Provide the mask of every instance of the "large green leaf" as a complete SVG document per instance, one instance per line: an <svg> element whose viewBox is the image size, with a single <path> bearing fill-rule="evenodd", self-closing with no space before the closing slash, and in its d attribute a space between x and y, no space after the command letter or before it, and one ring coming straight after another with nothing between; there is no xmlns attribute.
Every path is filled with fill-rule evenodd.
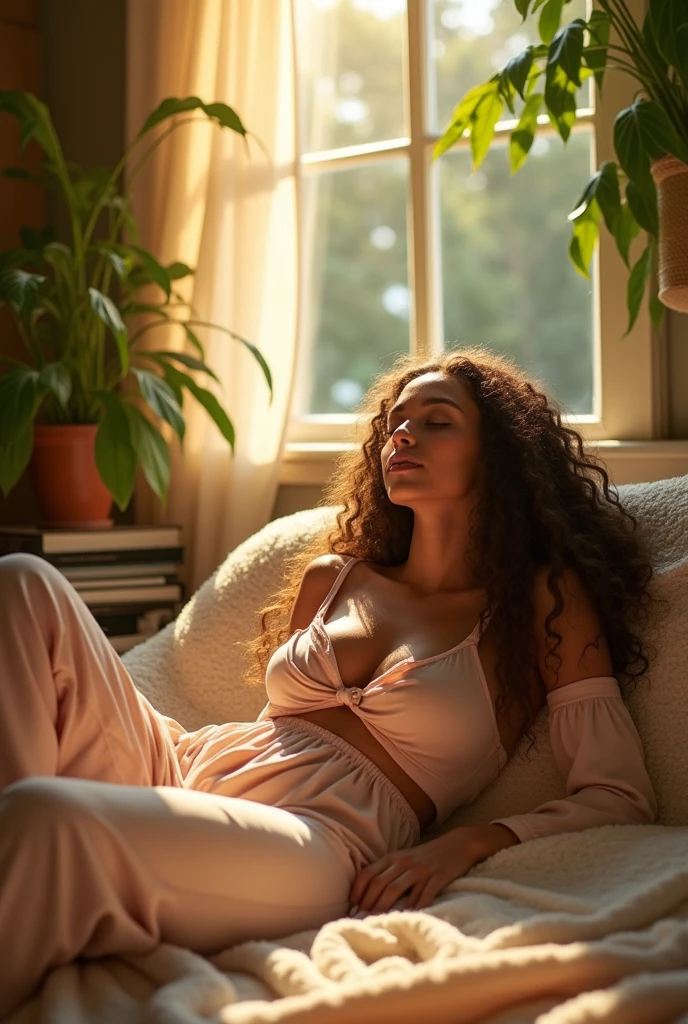
<svg viewBox="0 0 688 1024"><path fill-rule="evenodd" d="M31 93L20 90L0 90L0 111L6 112L16 117L20 125L20 135L22 150L33 138L38 144L47 156L45 170L54 174L59 186L59 190L69 209L75 209L75 198L68 170L48 107Z"/></svg>
<svg viewBox="0 0 688 1024"><path fill-rule="evenodd" d="M175 261L164 268L170 280L171 281L181 279L195 273L195 271L187 265L179 261Z"/></svg>
<svg viewBox="0 0 688 1024"><path fill-rule="evenodd" d="M88 290L91 307L110 330L115 339L118 351L123 377L128 372L129 364L129 353L127 341L127 331L117 308L110 298L93 287L89 287Z"/></svg>
<svg viewBox="0 0 688 1024"><path fill-rule="evenodd" d="M22 150L31 139L35 139L47 155L55 162L61 162L64 167L64 159L55 134L48 107L29 92L18 90L0 90L0 111L6 112L14 116L20 123Z"/></svg>
<svg viewBox="0 0 688 1024"><path fill-rule="evenodd" d="M564 0L546 0L542 9L539 20L538 27L539 36L543 43L550 44L559 28L564 4Z"/></svg>
<svg viewBox="0 0 688 1024"><path fill-rule="evenodd" d="M267 362L258 348L246 339L231 330L220 325L214 324L214 328L223 332L242 344L249 350L259 364L268 385L270 393L270 405L274 397L273 388L272 376Z"/></svg>
<svg viewBox="0 0 688 1024"><path fill-rule="evenodd" d="M688 3L684 0L649 0L647 18L655 45L667 63L675 69L684 86L688 91Z"/></svg>
<svg viewBox="0 0 688 1024"><path fill-rule="evenodd" d="M637 318L645 288L652 269L652 248L648 245L633 267L628 281L627 304L629 315L629 321L627 329L623 337L627 337L634 325Z"/></svg>
<svg viewBox="0 0 688 1024"><path fill-rule="evenodd" d="M185 421L174 393L165 380L159 374L135 367L131 367L132 371L137 378L142 396L146 402L157 416L169 423L182 441L185 430Z"/></svg>
<svg viewBox="0 0 688 1024"><path fill-rule="evenodd" d="M594 8L588 21L589 39L588 44L584 51L584 61L593 72L595 77L597 87L601 92L608 55L608 45L611 28L611 20L608 13L598 8Z"/></svg>
<svg viewBox="0 0 688 1024"><path fill-rule="evenodd" d="M617 220L620 212L621 202L617 165L612 161L604 161L599 170L588 180L583 192L568 219L574 221L593 199L596 199L608 230L614 236Z"/></svg>
<svg viewBox="0 0 688 1024"><path fill-rule="evenodd" d="M479 167L487 154L494 135L496 125L502 114L504 106L503 97L499 95L497 83L492 91L484 95L471 117L471 130L470 139L474 171Z"/></svg>
<svg viewBox="0 0 688 1024"><path fill-rule="evenodd" d="M188 339L198 352L201 359L205 362L205 353L204 348L197 336L186 323L183 326Z"/></svg>
<svg viewBox="0 0 688 1024"><path fill-rule="evenodd" d="M137 460L130 433L129 420L122 400L115 392L99 391L97 395L103 405L105 412L96 436L95 447L96 464L103 480L119 508L123 510L127 507L133 493Z"/></svg>
<svg viewBox="0 0 688 1024"><path fill-rule="evenodd" d="M521 98L525 100L524 90L533 64L534 54L534 47L530 44L524 51L510 60L505 67L504 71Z"/></svg>
<svg viewBox="0 0 688 1024"><path fill-rule="evenodd" d="M433 152L433 158L436 159L457 142L464 134L471 123L472 118L478 106L486 95L496 91L498 83L498 76L494 76L485 82L473 87L467 92L453 111L451 123L436 143Z"/></svg>
<svg viewBox="0 0 688 1024"><path fill-rule="evenodd" d="M186 366L187 368L203 372L209 375L219 383L221 383L216 374L202 361L185 353L165 350L148 350L139 353L140 357L145 358L150 358L160 364L170 360L179 362Z"/></svg>
<svg viewBox="0 0 688 1024"><path fill-rule="evenodd" d="M168 445L160 432L137 407L130 403L125 403L124 407L129 420L130 432L133 446L147 481L161 502L166 500L170 477L170 455Z"/></svg>
<svg viewBox="0 0 688 1024"><path fill-rule="evenodd" d="M597 201L593 198L577 217L573 221L573 231L569 246L569 257L576 270L586 278L590 278L590 266L599 230L599 221L601 214Z"/></svg>
<svg viewBox="0 0 688 1024"><path fill-rule="evenodd" d="M616 118L614 128L614 146L622 168L630 179L640 185L650 177L650 164L668 153L688 163L688 147L678 136L664 109L653 101L640 100L619 113Z"/></svg>
<svg viewBox="0 0 688 1024"><path fill-rule="evenodd" d="M149 116L138 134L139 138L144 135L160 122L176 115L198 109L203 111L210 119L214 120L222 127L226 127L244 136L246 135L246 130L236 112L226 104L217 102L205 104L197 97L190 96L182 99L173 97L165 98Z"/></svg>
<svg viewBox="0 0 688 1024"><path fill-rule="evenodd" d="M26 367L15 367L0 376L0 446L5 447L14 442L32 422L37 407L37 386L38 374L36 370Z"/></svg>
<svg viewBox="0 0 688 1024"><path fill-rule="evenodd" d="M527 99L517 126L511 133L509 145L509 158L512 173L516 173L524 163L532 146L537 127L537 120L543 100L542 94L534 93Z"/></svg>
<svg viewBox="0 0 688 1024"><path fill-rule="evenodd" d="M62 406L66 407L72 392L72 377L64 362L52 362L43 366L38 376L39 385L54 394Z"/></svg>
<svg viewBox="0 0 688 1024"><path fill-rule="evenodd" d="M159 285L165 293L168 300L170 299L171 289L171 279L166 269L148 251L141 247L136 245L130 245L127 248L138 256L149 280Z"/></svg>
<svg viewBox="0 0 688 1024"><path fill-rule="evenodd" d="M569 25L565 26L558 31L551 42L549 50L548 64L557 65L563 70L569 81L573 82L577 87L581 87L581 79L580 75L583 50L585 22L581 19L574 19Z"/></svg>
<svg viewBox="0 0 688 1024"><path fill-rule="evenodd" d="M546 71L544 97L550 120L564 142L567 142L572 128L576 120L575 84L569 81L563 69L558 65L548 65Z"/></svg>
<svg viewBox="0 0 688 1024"><path fill-rule="evenodd" d="M626 197L630 208L636 220L642 229L657 237L659 233L659 219L656 187L651 176L639 185L632 181L628 182L626 188Z"/></svg>
<svg viewBox="0 0 688 1024"><path fill-rule="evenodd" d="M640 226L637 221L628 202L621 204L614 234L618 250L626 266L630 268L629 258L630 246L633 240L640 233Z"/></svg>
<svg viewBox="0 0 688 1024"><path fill-rule="evenodd" d="M212 393L196 384L192 378L168 364L167 371L172 379L176 380L178 386L187 388L196 399L206 410L214 421L233 450L235 442L235 435L234 428L228 416L218 401Z"/></svg>
<svg viewBox="0 0 688 1024"><path fill-rule="evenodd" d="M162 361L161 365L165 381L172 391L180 408L183 409L184 403L184 393L178 377L178 373L172 365ZM183 448L183 443L181 442Z"/></svg>
<svg viewBox="0 0 688 1024"><path fill-rule="evenodd" d="M29 423L25 428L6 443L0 443L0 488L5 499L24 472L30 460L33 448L34 438L33 424Z"/></svg>
<svg viewBox="0 0 688 1024"><path fill-rule="evenodd" d="M17 268L9 268L0 272L0 303L7 303L13 310L20 320L26 320L32 311L40 302L39 289L46 280L44 275L34 274Z"/></svg>
<svg viewBox="0 0 688 1024"><path fill-rule="evenodd" d="M105 244L101 244L94 246L89 246L88 251L97 253L103 257L112 267L117 275L121 280L125 280L128 276L131 265L131 260L121 254Z"/></svg>

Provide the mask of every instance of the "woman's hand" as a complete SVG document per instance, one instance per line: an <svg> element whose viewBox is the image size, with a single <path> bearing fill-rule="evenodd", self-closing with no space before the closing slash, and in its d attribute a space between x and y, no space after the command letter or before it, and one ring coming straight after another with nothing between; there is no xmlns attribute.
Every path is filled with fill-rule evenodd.
<svg viewBox="0 0 688 1024"><path fill-rule="evenodd" d="M355 878L350 897L353 912L360 911L379 913L388 912L397 902L400 909L422 909L430 905L446 885L464 874L477 863L501 849L519 842L518 838L506 827L498 825L456 828L437 838L411 848L391 853L361 870Z"/></svg>

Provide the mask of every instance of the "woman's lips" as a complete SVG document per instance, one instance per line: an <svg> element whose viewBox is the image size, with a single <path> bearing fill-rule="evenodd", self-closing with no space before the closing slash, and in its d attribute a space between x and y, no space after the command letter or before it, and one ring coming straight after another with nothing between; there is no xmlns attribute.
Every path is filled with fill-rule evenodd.
<svg viewBox="0 0 688 1024"><path fill-rule="evenodd" d="M390 467L388 471L390 473L405 472L411 470L422 468L422 466L416 463L404 462L393 463Z"/></svg>

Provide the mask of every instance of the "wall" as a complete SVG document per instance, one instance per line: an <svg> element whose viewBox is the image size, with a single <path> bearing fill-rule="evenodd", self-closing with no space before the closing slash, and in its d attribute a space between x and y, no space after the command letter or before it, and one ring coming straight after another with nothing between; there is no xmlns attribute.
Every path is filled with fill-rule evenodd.
<svg viewBox="0 0 688 1024"><path fill-rule="evenodd" d="M126 0L0 0L0 88L25 89L37 95L49 108L66 159L88 167L99 165L114 166L121 156L124 136L125 30ZM0 247L19 244L18 229L24 224L39 227L46 221L54 224L60 238L66 237L67 220L58 198L50 192L40 198L26 198L27 185L15 185L16 193L10 194L0 178ZM6 499L0 494L0 523L36 522L37 512L28 477L26 473ZM19 163L18 136L14 138L16 121L4 114L0 126L0 164ZM0 320L0 353L20 355L20 348L9 315ZM131 522L131 512L120 513L115 505L113 513L116 522ZM17 153L6 159L13 142Z"/></svg>
<svg viewBox="0 0 688 1024"><path fill-rule="evenodd" d="M87 166L99 164L113 166L121 154L124 134L125 46L126 0L0 0L0 88L34 88L49 107L67 158ZM668 319L667 385L669 438L688 439L688 316L670 313ZM272 518L314 505L322 495L319 484L286 483L280 487ZM0 523L30 521L36 517L28 480L23 479L6 501L0 495ZM21 38L21 69L12 84L8 79L11 66L8 57ZM52 196L48 196L46 214L59 228L64 227L61 213ZM5 322L0 319L0 350L7 352L15 344ZM24 223L40 217L40 209L34 206ZM118 521L128 521L129 514L115 512Z"/></svg>

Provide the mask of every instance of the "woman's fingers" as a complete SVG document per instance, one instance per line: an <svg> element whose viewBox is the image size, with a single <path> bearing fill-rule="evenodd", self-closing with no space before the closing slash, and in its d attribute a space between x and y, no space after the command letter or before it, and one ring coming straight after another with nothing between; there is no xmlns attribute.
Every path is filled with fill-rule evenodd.
<svg viewBox="0 0 688 1024"><path fill-rule="evenodd" d="M404 861L397 861L387 865L374 874L368 869L368 874L352 891L351 902L358 905L359 909L369 912L385 912L391 908L403 894L420 881L419 876L419 865L408 866Z"/></svg>
<svg viewBox="0 0 688 1024"><path fill-rule="evenodd" d="M414 909L419 910L424 909L432 904L445 886L445 882L442 878L432 877L424 879L419 885L414 887L414 891L410 893L406 905L407 909Z"/></svg>
<svg viewBox="0 0 688 1024"><path fill-rule="evenodd" d="M391 865L384 870L369 879L366 886L357 902L361 910L371 911L380 909L378 905L381 897L391 887L396 885L399 878L405 872L396 865Z"/></svg>
<svg viewBox="0 0 688 1024"><path fill-rule="evenodd" d="M360 908L376 913L384 913L390 910L409 889L413 887L415 880L414 874L405 872L387 883L380 891L376 899L372 893L370 899L370 905L368 905L367 897L364 897L364 903Z"/></svg>
<svg viewBox="0 0 688 1024"><path fill-rule="evenodd" d="M405 860L394 854L390 854L368 865L359 872L355 879L350 895L350 903L360 905L363 897L370 884L387 872L391 872L390 877L397 873L401 864L405 866Z"/></svg>

